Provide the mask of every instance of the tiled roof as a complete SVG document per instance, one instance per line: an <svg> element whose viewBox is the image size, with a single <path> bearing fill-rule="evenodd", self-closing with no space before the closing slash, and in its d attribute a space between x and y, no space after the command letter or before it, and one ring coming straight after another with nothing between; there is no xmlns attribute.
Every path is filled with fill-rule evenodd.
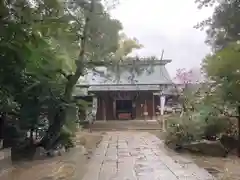
<svg viewBox="0 0 240 180"><path fill-rule="evenodd" d="M148 85L165 85L172 84L172 81L168 72L164 64L161 63L160 64L158 60L157 63L150 65L142 65L145 66L143 71L138 75L134 74L135 76L133 80L131 80L131 74L129 70L131 68L121 68L124 70L121 70L120 78L117 82L116 74L115 74L106 68L104 73L100 75L100 74L92 72L89 72L85 77L85 82L81 81L81 85L90 85L89 90L101 90L101 88L107 90L140 90L148 89L149 88L153 88L152 86L151 87ZM159 89L159 86L157 86L152 90Z"/></svg>
<svg viewBox="0 0 240 180"><path fill-rule="evenodd" d="M164 84L168 84L172 83L172 81L166 68L164 65L156 65L151 68L152 67L150 67L140 74L139 75L135 74L134 83L132 83L129 77L131 77L131 74L128 70L121 72L119 81L116 81L116 76L115 74L108 71L104 74L112 74L112 76L110 76L108 75L107 77L103 75L99 76L98 74L91 72L88 74L87 75L86 79L87 79L85 83L91 85L98 85L105 84L103 85L120 84Z"/></svg>

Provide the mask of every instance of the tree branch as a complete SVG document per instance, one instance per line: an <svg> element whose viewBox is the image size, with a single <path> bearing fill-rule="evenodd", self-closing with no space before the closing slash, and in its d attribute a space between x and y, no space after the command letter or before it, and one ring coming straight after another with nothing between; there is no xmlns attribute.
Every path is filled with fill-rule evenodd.
<svg viewBox="0 0 240 180"><path fill-rule="evenodd" d="M73 88L77 82L80 76L83 75L84 63L83 65L85 53L85 48L88 35L87 31L88 31L90 21L91 17L90 17L92 14L94 10L94 0L91 0L90 9L89 13L86 18L85 21L84 29L83 30L83 34L81 38L80 47L81 48L80 51L77 62L76 63L77 68L75 72L71 77L70 75L68 82L67 82L64 94L64 99L67 101L71 99L71 96Z"/></svg>

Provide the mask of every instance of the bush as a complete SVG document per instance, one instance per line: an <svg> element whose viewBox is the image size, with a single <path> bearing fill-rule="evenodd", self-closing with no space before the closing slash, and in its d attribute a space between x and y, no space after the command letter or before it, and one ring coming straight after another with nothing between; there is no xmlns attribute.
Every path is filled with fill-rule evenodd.
<svg viewBox="0 0 240 180"><path fill-rule="evenodd" d="M75 146L74 144L74 140L75 134L77 131L77 120L78 122L77 112L78 110L76 105L74 104L71 105L73 106L69 106L67 110L67 119L65 124L62 129L60 133L60 139L61 145L62 145L67 149L71 148Z"/></svg>
<svg viewBox="0 0 240 180"><path fill-rule="evenodd" d="M60 137L59 138L62 145L67 149L74 147L74 140L73 142L74 135L71 131L64 126L61 131L60 133Z"/></svg>
<svg viewBox="0 0 240 180"><path fill-rule="evenodd" d="M173 119L169 119L168 122L167 132L166 139L166 144L171 145L177 146L181 146L182 144L201 139L202 133L203 123L202 123L199 121L197 121L193 118L189 118L189 116L184 116L182 117L175 118Z"/></svg>
<svg viewBox="0 0 240 180"><path fill-rule="evenodd" d="M168 124L166 137L165 142L168 145L172 148L178 147L191 142L200 140L205 139L212 140L216 140L216 138L219 134L224 133L231 127L231 124L227 118L212 116L208 117L208 119L203 118L200 113L195 113L191 115L186 115L182 117L174 118L168 120Z"/></svg>
<svg viewBox="0 0 240 180"><path fill-rule="evenodd" d="M206 122L206 128L205 126L203 137L208 140L216 140L220 134L225 134L231 126L231 124L228 118L225 117L209 116L205 122Z"/></svg>

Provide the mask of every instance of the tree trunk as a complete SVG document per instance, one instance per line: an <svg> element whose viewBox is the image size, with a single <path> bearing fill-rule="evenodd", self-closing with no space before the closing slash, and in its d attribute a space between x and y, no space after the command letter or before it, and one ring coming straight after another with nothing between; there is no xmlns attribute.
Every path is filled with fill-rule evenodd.
<svg viewBox="0 0 240 180"><path fill-rule="evenodd" d="M238 157L240 157L240 106L237 107L238 115Z"/></svg>
<svg viewBox="0 0 240 180"><path fill-rule="evenodd" d="M85 20L85 23L82 36L81 39L81 43L80 45L81 49L78 58L77 63L76 61L77 68L74 74L68 76L68 81L66 85L65 90L63 97L64 104L65 103L69 105L71 103L72 99L72 93L75 86L79 78L79 77L83 75L84 68L84 64L85 48L88 37L87 33L90 19L90 16L93 12L94 0L91 0L90 15L87 16ZM64 106L60 106L54 118L53 122L49 127L46 134L41 141L39 145L44 147L45 149L49 150L55 147L51 147L53 146L59 137L61 129L65 123L67 114L67 109L68 109L65 104Z"/></svg>
<svg viewBox="0 0 240 180"><path fill-rule="evenodd" d="M5 113L1 113L0 116L0 139L4 138L3 137L4 123L6 118L6 114Z"/></svg>
<svg viewBox="0 0 240 180"><path fill-rule="evenodd" d="M0 149L3 148L3 144L4 134L4 127L6 116L6 114L5 113L1 113L0 118Z"/></svg>
<svg viewBox="0 0 240 180"><path fill-rule="evenodd" d="M52 146L58 137L59 137L61 129L65 122L65 112L66 114L64 107L59 107L58 111L57 111L52 123L50 125L45 135L42 139L39 145L43 147L47 150L53 149L52 148Z"/></svg>

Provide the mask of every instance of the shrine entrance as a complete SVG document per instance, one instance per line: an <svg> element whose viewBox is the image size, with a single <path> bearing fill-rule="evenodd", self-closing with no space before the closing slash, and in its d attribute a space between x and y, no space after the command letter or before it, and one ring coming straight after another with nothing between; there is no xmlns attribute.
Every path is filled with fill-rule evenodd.
<svg viewBox="0 0 240 180"><path fill-rule="evenodd" d="M155 103L153 93L152 91L107 91L105 92L100 92L96 93L96 96L98 96L98 101L97 120L109 121L114 120L143 120L144 118L144 110L143 105L146 104L148 117L150 119L152 119L155 114Z"/></svg>
<svg viewBox="0 0 240 180"><path fill-rule="evenodd" d="M116 100L116 115L117 119L122 120L128 120L133 119L133 105L132 100Z"/></svg>
<svg viewBox="0 0 240 180"><path fill-rule="evenodd" d="M123 120L128 120L135 119L136 117L136 110L135 101L138 96L139 93L137 92L131 92L121 91L119 92L111 92L110 94L111 98L113 101L113 113L114 119Z"/></svg>

